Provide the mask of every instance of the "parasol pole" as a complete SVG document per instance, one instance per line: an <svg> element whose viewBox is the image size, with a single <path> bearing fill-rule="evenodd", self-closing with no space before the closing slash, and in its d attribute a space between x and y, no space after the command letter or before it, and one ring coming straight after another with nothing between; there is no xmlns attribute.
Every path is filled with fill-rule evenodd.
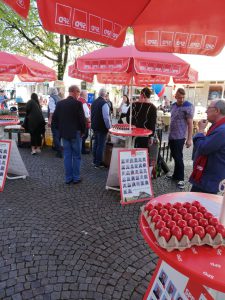
<svg viewBox="0 0 225 300"><path fill-rule="evenodd" d="M219 185L219 191L223 193L223 198L221 207L220 212L219 220L221 223L221 224L225 225L225 179L221 181Z"/></svg>
<svg viewBox="0 0 225 300"><path fill-rule="evenodd" d="M133 100L132 96L133 92L133 74L131 78L130 89L130 111L129 126L129 130L131 133L132 118L132 106Z"/></svg>

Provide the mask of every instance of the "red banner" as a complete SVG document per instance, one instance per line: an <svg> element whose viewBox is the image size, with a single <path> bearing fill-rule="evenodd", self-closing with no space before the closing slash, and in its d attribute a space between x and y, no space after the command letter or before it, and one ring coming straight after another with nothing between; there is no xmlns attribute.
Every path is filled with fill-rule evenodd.
<svg viewBox="0 0 225 300"><path fill-rule="evenodd" d="M28 15L30 6L30 0L1 0L9 6L16 12L21 16L26 19Z"/></svg>

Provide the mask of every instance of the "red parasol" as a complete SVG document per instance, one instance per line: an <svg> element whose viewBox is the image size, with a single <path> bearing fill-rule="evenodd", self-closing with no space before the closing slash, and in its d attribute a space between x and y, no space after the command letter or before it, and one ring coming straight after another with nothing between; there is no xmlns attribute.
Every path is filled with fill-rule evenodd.
<svg viewBox="0 0 225 300"><path fill-rule="evenodd" d="M190 64L173 54L168 53L146 52L140 52L133 46L126 46L120 48L108 47L97 50L78 58L74 64L75 65L70 66L69 72L69 76L80 79L84 79L77 75L80 74L92 75L96 74L99 82L107 84L109 83L114 84L129 85L133 79L132 85L141 86L145 86L151 84L161 83L166 84L169 82L171 75L176 80L180 80L180 83L189 83L197 81L197 72L190 68Z"/></svg>
<svg viewBox="0 0 225 300"><path fill-rule="evenodd" d="M0 52L0 79L7 81L12 81L15 75L17 75L21 81L26 81L26 82L30 81L35 82L52 81L56 80L56 75L55 71L49 68L42 64L35 61L19 55L16 55L5 52Z"/></svg>
<svg viewBox="0 0 225 300"><path fill-rule="evenodd" d="M225 43L225 38L224 25L225 21L224 6L224 0L164 0L163 2L159 0L141 0L137 1L123 0L116 0L112 1L98 0L93 1L89 0L37 0L38 8L43 27L50 31L93 40L117 47L123 46L127 28L131 26L134 30L135 44L138 49L142 51L161 52L172 52L211 55L216 55L221 51ZM29 0L1 0L10 6L22 16L26 18L29 8Z"/></svg>

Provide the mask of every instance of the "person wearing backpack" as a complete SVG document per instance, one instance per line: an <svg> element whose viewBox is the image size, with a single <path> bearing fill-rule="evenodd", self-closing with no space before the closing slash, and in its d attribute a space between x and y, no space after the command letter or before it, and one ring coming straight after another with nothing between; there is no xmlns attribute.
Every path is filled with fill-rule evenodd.
<svg viewBox="0 0 225 300"><path fill-rule="evenodd" d="M53 138L53 142L54 148L56 151L56 157L62 158L62 154L61 139L58 128L57 129L56 123L55 125L53 121L52 123L52 117L56 107L56 105L61 99L58 94L58 92L57 88L53 87L51 89L50 87L49 94L50 92L48 107L48 127L51 127L52 134Z"/></svg>

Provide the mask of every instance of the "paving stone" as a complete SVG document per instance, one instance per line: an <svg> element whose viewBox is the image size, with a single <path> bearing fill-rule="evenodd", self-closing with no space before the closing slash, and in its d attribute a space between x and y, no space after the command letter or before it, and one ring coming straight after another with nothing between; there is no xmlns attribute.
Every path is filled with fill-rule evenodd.
<svg viewBox="0 0 225 300"><path fill-rule="evenodd" d="M82 156L82 171L83 182L76 186L65 186L64 181L64 175L63 161L54 157L54 152L49 148L45 148L40 155L34 157L30 155L30 148L20 148L19 150L30 176L25 180L6 181L4 190L1 194L0 227L0 299L5 300L36 299L40 300L75 299L90 299L94 300L109 299L128 299L137 300L142 299L157 263L158 257L149 249L140 232L138 220L142 203L132 204L125 207L121 206L119 193L105 190L105 181L107 177L107 170L98 170L91 168L92 159L91 155ZM152 181L155 196L165 193L179 191L173 182L161 177ZM185 173L186 181L192 168L191 157L191 150L185 150ZM186 185L185 192L190 187ZM171 168L174 164L168 163Z"/></svg>

